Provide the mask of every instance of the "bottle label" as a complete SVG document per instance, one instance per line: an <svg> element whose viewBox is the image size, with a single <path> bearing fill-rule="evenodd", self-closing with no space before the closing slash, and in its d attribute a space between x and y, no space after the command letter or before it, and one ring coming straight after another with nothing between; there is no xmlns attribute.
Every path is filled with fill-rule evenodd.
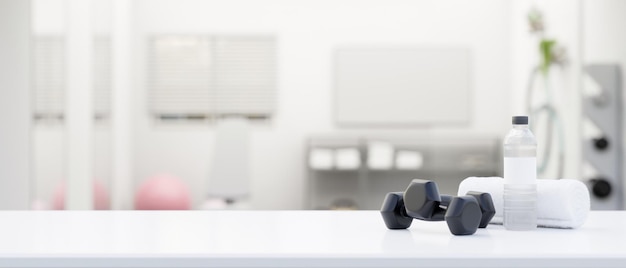
<svg viewBox="0 0 626 268"><path fill-rule="evenodd" d="M536 157L504 157L504 184L532 184L536 183L537 172Z"/></svg>

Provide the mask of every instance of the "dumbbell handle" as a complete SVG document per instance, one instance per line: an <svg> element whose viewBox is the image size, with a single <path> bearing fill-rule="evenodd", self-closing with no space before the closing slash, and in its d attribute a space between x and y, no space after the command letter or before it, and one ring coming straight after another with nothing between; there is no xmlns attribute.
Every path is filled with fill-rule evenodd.
<svg viewBox="0 0 626 268"><path fill-rule="evenodd" d="M440 199L441 199L439 206L440 207L435 208L432 218L428 220L430 221L444 221L445 219L445 214L447 209L453 198L453 196L443 194L445 195L440 195Z"/></svg>
<svg viewBox="0 0 626 268"><path fill-rule="evenodd" d="M454 196L443 194L441 195L440 196L441 200L440 205L442 207L447 208L452 200Z"/></svg>

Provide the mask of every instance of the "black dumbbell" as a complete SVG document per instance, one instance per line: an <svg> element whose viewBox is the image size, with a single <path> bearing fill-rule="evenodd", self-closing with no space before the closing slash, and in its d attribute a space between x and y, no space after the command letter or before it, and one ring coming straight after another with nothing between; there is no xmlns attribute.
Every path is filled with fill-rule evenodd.
<svg viewBox="0 0 626 268"><path fill-rule="evenodd" d="M475 198L471 196L448 198L449 196L444 197L445 201L442 203L438 191L433 191L432 182L421 184L430 190L426 190L420 189L419 193L412 192L408 194L400 192L393 192L387 194L381 208L381 214L386 225L390 229L407 229L411 224L413 218L430 221L446 221L451 232L456 235L464 235L473 234L478 227L481 215L481 211ZM420 198L424 205L421 207L416 208L422 215L414 211L413 216L409 216L404 197L408 196L412 198ZM421 198L420 194L433 194L428 198ZM437 200L432 203L432 199Z"/></svg>
<svg viewBox="0 0 626 268"><path fill-rule="evenodd" d="M446 221L451 232L456 235L466 235L473 234L479 226L484 228L495 214L495 211L491 197L488 193L470 192L468 196L454 197L447 195L440 195L437 186L433 181L421 180L415 180L412 181L408 188L400 198L400 192L388 193L381 208L381 213L386 224L389 229L404 229L409 227L411 223L411 218L429 221ZM400 208L404 207L404 211Z"/></svg>
<svg viewBox="0 0 626 268"><path fill-rule="evenodd" d="M383 219L386 225L390 229L405 229L411 226L413 218L407 215L403 199L403 192L391 192L386 195L384 200L380 211Z"/></svg>
<svg viewBox="0 0 626 268"><path fill-rule="evenodd" d="M440 207L442 200L435 182L426 180L414 179L411 182L404 192L403 196L405 201L406 214L417 219L428 221L443 221L446 212L445 208ZM449 203L452 200L448 200Z"/></svg>
<svg viewBox="0 0 626 268"><path fill-rule="evenodd" d="M486 228L488 224L495 215L496 212L491 195L487 193L473 191L469 191L465 195L474 197L477 201L481 210L482 214L481 220L478 228ZM441 199L440 207L447 208L454 197L454 196L442 194Z"/></svg>
<svg viewBox="0 0 626 268"><path fill-rule="evenodd" d="M492 220L496 213L495 204L494 206L493 199L489 193L470 191L465 194L474 197L477 201L481 210L482 214L481 220L478 228L486 228L490 221Z"/></svg>
<svg viewBox="0 0 626 268"><path fill-rule="evenodd" d="M449 195L440 195L435 181L414 179L408 186L404 193L405 205L408 215L418 219L430 221L440 221L445 220L445 216L448 207L454 197ZM485 228L495 214L495 208L490 193L484 193L471 191L465 194L474 197L477 201L482 213L479 228Z"/></svg>

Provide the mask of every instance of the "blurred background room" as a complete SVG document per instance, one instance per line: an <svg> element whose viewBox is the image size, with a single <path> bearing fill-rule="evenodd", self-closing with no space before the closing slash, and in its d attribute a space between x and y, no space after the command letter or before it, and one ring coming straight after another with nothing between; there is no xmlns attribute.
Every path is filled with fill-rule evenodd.
<svg viewBox="0 0 626 268"><path fill-rule="evenodd" d="M538 143L538 178L578 178L590 188L593 209L624 209L626 187L624 169L624 69L626 57L626 0L511 0L438 0L0 0L0 209L74 210L223 209L293 210L298 209L378 209L387 191L402 191L412 178L436 179L442 193L455 194L460 181L469 176L502 176L502 139L511 126L511 115L529 115Z"/></svg>

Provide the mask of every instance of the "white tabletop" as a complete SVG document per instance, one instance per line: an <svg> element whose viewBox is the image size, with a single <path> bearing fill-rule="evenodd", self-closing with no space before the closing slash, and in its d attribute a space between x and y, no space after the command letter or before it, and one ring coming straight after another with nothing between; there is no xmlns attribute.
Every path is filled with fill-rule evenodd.
<svg viewBox="0 0 626 268"><path fill-rule="evenodd" d="M576 230L542 229L523 232L505 231L502 226L491 225L470 236L452 236L444 222L425 222L415 220L409 230L387 230L378 211L174 211L170 212L130 211L33 211L13 212L0 212L0 267L341 267L406 267L410 266L441 267L459 266L484 267L626 267L626 212L592 212L584 227Z"/></svg>

